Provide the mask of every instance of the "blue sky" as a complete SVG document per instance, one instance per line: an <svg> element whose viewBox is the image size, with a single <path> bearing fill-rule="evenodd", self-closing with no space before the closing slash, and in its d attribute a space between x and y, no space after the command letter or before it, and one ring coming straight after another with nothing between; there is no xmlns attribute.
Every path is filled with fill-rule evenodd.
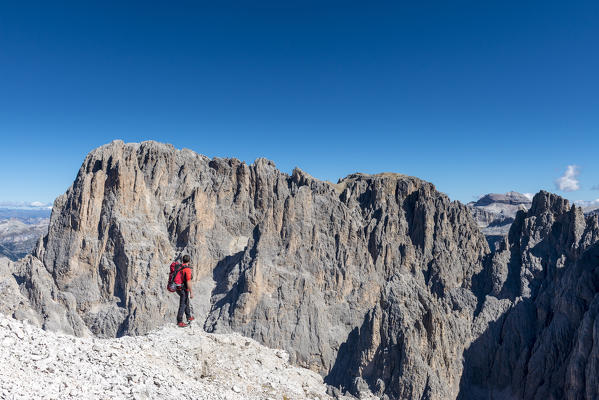
<svg viewBox="0 0 599 400"><path fill-rule="evenodd" d="M271 158L285 173L297 166L318 178L334 181L350 173L393 171L425 178L452 198L466 202L487 192L551 190L573 200L599 199L599 164L597 153L599 146L599 2L482 2L478 1L426 2L218 2L60 2L1 2L0 16L0 201L51 201L70 186L87 152L116 138L128 141L156 140L191 149L208 156L235 157L251 162L258 157Z"/></svg>

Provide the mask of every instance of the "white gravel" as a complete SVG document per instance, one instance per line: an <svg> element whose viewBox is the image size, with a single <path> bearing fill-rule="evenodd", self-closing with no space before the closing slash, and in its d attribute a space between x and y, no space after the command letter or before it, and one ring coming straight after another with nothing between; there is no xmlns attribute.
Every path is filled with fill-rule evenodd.
<svg viewBox="0 0 599 400"><path fill-rule="evenodd" d="M27 323L23 323L0 314L0 399L240 399L329 399L321 376L314 372L289 365L287 352L267 348L250 339L234 334L208 334L196 325L186 328L167 326L144 336L109 339L80 338L41 330Z"/></svg>

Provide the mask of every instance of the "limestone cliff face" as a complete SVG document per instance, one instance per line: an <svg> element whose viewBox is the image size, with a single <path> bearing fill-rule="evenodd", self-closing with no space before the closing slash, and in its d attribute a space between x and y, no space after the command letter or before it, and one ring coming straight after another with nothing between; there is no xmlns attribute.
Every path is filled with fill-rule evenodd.
<svg viewBox="0 0 599 400"><path fill-rule="evenodd" d="M399 174L351 175L334 184L320 181L297 169L290 175L280 172L270 160L258 159L251 166L234 159L210 159L192 152L153 142L129 145L117 140L88 154L71 188L55 202L48 234L39 242L34 254L16 263L0 263L5 272L0 284L21 300L0 303L2 310L45 327L78 335L115 336L144 333L174 319L177 297L165 291L169 263L178 254L189 253L194 267L195 310L206 330L214 332L237 331L270 346L288 350L292 362L320 372L328 383L356 394L370 391L389 399L477 399L491 396L516 399L543 398L594 398L597 372L596 294L599 290L597 274L597 216L585 218L579 208L570 208L565 200L544 192L537 195L529 211L518 213L509 235L492 254L467 207L438 192L432 184Z"/></svg>
<svg viewBox="0 0 599 400"><path fill-rule="evenodd" d="M291 176L278 171L272 162L261 158L249 166L235 159L209 159L193 152L158 143L125 144L117 141L92 151L86 158L71 188L55 202L48 235L39 244L33 256L19 264L15 274L21 283L21 292L30 298L43 327L84 335L114 336L143 333L174 318L176 300L164 290L169 261L180 252L191 254L198 294L195 305L198 313L206 312L205 328L210 331L238 331L271 346L289 350L293 362L321 372L329 382L356 392L367 388L397 398L411 398L428 393L437 398L457 395L462 366L459 357L469 340L468 331L476 301L471 290L474 276L480 273L488 246L465 207L437 192L432 184L399 174L352 175L334 185L314 179L297 168ZM359 353L353 352L354 343L359 343ZM411 382L408 390L402 382Z"/></svg>
<svg viewBox="0 0 599 400"><path fill-rule="evenodd" d="M48 234L40 244L35 253L51 277L57 293L67 293L75 297L78 312L87 328L94 334L104 336L143 333L173 319L176 295L164 291L169 262L179 253L189 253L192 258L199 297L196 311L200 314L208 308L213 270L220 261L244 249L254 228L268 204L265 194L273 188L269 184L277 179L273 165L260 159L251 168L236 160L212 160L187 150L176 150L172 146L151 142L131 144L115 141L90 153L85 160L71 188L55 202Z"/></svg>
<svg viewBox="0 0 599 400"><path fill-rule="evenodd" d="M246 249L228 263L222 264L223 284L215 292L206 326L211 331L235 330L258 339L271 346L291 349L297 363L319 370L326 375L329 383L357 392L365 388L397 398L420 398L425 392L440 398L457 395L461 365L459 357L469 339L469 323L477 300L470 290L473 276L481 271L481 260L488 250L484 237L476 228L465 206L450 201L430 184L417 179L399 175L350 175L334 187L315 180L296 170L282 198L273 204L272 211L258 224Z"/></svg>

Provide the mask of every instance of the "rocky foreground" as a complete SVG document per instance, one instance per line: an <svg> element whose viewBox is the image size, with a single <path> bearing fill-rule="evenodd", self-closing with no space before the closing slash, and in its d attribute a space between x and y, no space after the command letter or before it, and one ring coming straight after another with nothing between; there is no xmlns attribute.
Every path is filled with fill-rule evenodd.
<svg viewBox="0 0 599 400"><path fill-rule="evenodd" d="M23 323L0 314L0 343L2 347L0 354L0 399L202 399L210 400L249 399L329 399L321 376L306 369L290 366L287 352L267 348L250 339L234 334L207 334L197 324L187 328L167 326L142 336L113 339L82 338L40 330L28 323Z"/></svg>

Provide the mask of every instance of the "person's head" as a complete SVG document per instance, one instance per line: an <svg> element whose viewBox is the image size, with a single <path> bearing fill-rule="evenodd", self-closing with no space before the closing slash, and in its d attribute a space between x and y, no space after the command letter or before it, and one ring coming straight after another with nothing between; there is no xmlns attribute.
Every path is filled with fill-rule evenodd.
<svg viewBox="0 0 599 400"><path fill-rule="evenodd" d="M183 261L181 262L185 264L190 262L190 258L189 255L183 255L181 260Z"/></svg>

